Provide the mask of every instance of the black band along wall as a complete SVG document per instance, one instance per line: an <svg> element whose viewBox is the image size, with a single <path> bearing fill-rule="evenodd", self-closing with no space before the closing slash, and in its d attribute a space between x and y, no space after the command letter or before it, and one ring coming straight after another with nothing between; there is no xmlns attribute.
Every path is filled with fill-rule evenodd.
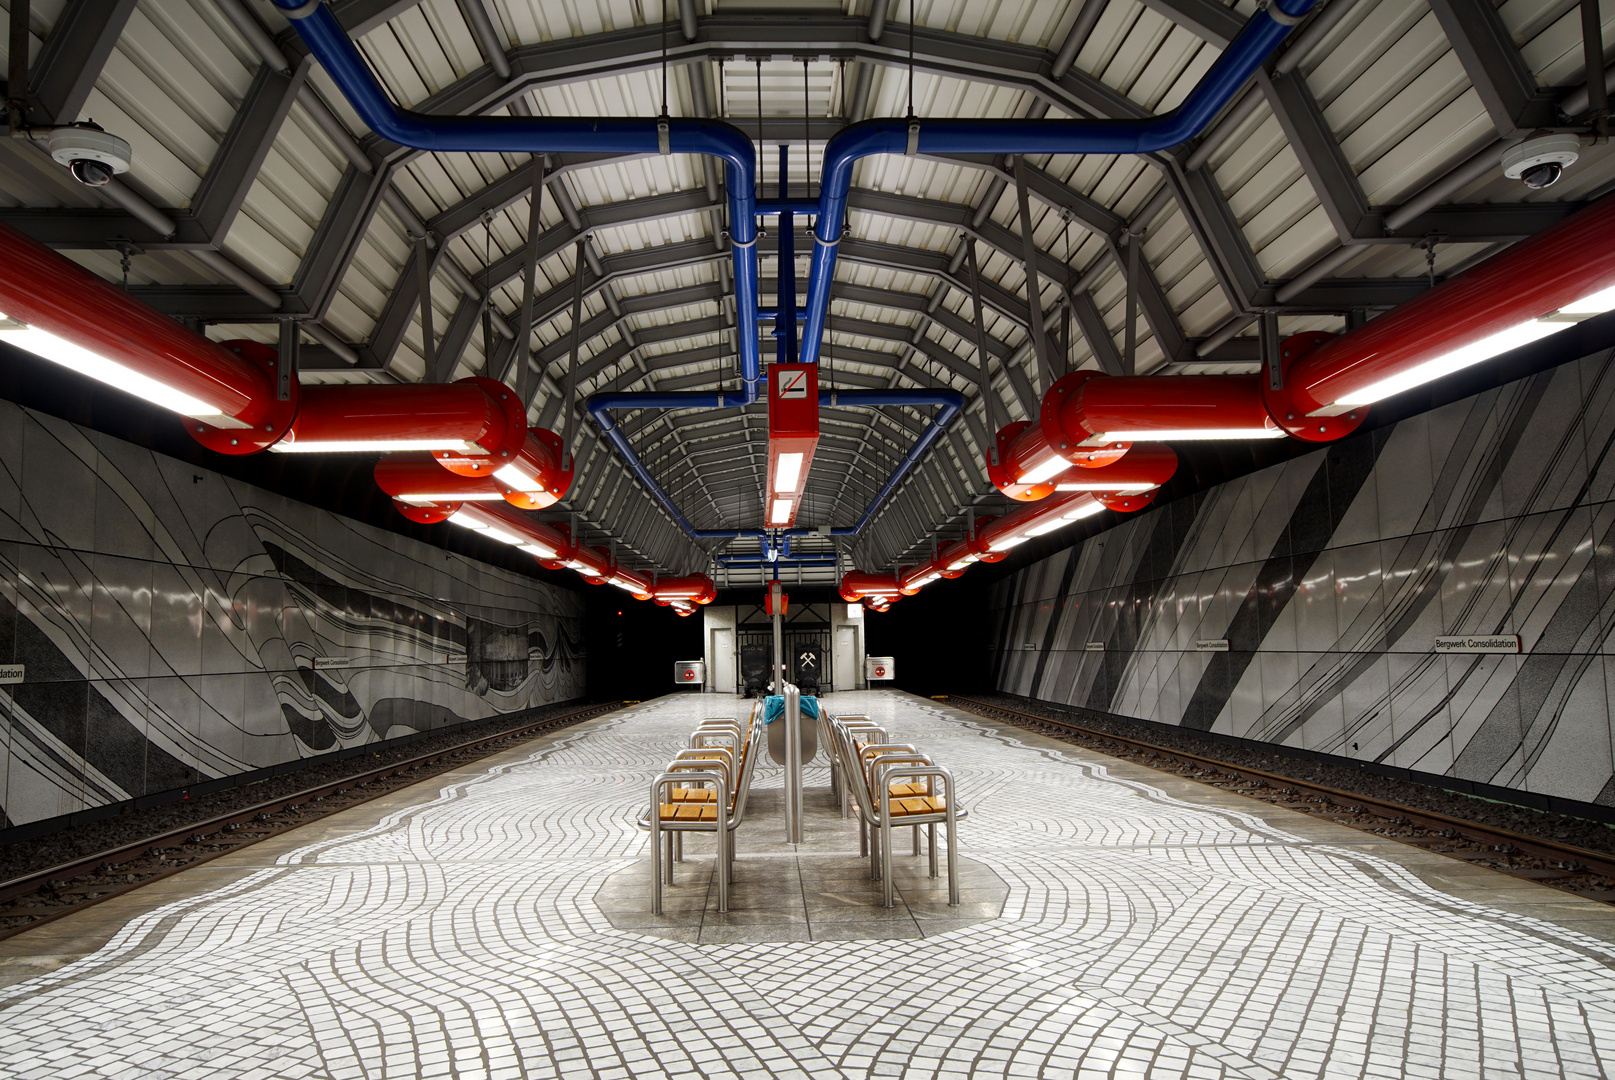
<svg viewBox="0 0 1615 1080"><path fill-rule="evenodd" d="M339 516L7 402L0 402L0 762L1 828L10 828L391 738L577 697L584 691L580 595Z"/></svg>
<svg viewBox="0 0 1615 1080"><path fill-rule="evenodd" d="M1004 578L993 590L994 677L999 689L1031 697L1568 800L1614 806L1611 693L1615 691L1615 458L1615 362L1601 353L1355 437L1138 515Z"/></svg>

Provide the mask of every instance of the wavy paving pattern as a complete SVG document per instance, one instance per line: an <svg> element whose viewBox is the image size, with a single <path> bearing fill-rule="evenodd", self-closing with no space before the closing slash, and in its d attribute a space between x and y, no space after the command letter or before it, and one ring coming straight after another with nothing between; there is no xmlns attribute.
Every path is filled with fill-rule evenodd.
<svg viewBox="0 0 1615 1080"><path fill-rule="evenodd" d="M1600 354L1328 447L1129 519L1000 583L996 597L998 686L1028 696L1568 799L1615 806L1615 665L1615 359ZM1437 654L1433 642L1440 635L1520 635L1523 655ZM1197 652L1196 641L1227 639L1228 652Z"/></svg>
<svg viewBox="0 0 1615 1080"><path fill-rule="evenodd" d="M1290 836L1243 814L1198 808L890 692L836 695L831 706L882 717L900 738L925 744L956 768L973 813L961 846L1011 886L1002 918L925 940L688 946L614 929L589 899L602 880L639 858L644 842L628 822L651 776L715 699L683 696L637 708L395 814L368 831L308 845L237 885L160 909L130 924L97 955L10 989L0 1008L0 1075L187 1077L1071 1077L1604 1076L1615 1064L1615 953L1591 938L1530 918L1478 906L1432 890L1388 861Z"/></svg>
<svg viewBox="0 0 1615 1080"><path fill-rule="evenodd" d="M26 681L0 688L0 830L342 748L575 697L582 686L580 598L575 594L378 530L9 403L0 403L0 664L23 664Z"/></svg>

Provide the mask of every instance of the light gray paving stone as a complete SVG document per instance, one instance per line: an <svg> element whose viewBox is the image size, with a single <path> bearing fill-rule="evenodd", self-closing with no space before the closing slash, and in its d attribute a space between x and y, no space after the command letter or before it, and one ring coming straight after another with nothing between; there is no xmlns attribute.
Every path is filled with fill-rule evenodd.
<svg viewBox="0 0 1615 1080"><path fill-rule="evenodd" d="M710 839L689 839L662 917L648 915L645 837L632 826L653 778L696 720L745 708L734 700L687 694L641 705L543 742L540 751L458 771L375 808L379 823L284 838L245 876L169 878L162 906L132 919L102 947L81 957L47 934L35 960L11 950L0 984L0 1077L786 1077L1286 1077L1606 1076L1615 1070L1615 920L1607 908L1190 783L949 712L934 703L886 691L832 696L831 709L869 714L954 769L969 816L959 835L964 906L946 906L947 879L930 879L900 832L895 846L898 907L883 909L852 831L823 796L823 761L809 767L807 843L783 843L778 768L759 767L752 817L741 833L733 913L717 915Z"/></svg>

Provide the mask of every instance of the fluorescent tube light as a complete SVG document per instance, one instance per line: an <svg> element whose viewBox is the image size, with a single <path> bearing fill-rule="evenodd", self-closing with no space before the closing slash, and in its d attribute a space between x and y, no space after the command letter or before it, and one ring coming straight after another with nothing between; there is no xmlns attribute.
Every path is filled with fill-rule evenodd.
<svg viewBox="0 0 1615 1080"><path fill-rule="evenodd" d="M990 544L990 550L997 552L1006 551L1027 541L1031 538L1029 535L1019 535L997 540Z"/></svg>
<svg viewBox="0 0 1615 1080"><path fill-rule="evenodd" d="M1135 441L1185 441L1244 440L1287 437L1287 431L1276 428L1225 429L1195 429L1132 431L1118 430L1108 431L1084 442Z"/></svg>
<svg viewBox="0 0 1615 1080"><path fill-rule="evenodd" d="M485 535L495 540L514 546L519 546L524 542L520 536L496 527L489 526L482 530Z"/></svg>
<svg viewBox="0 0 1615 1080"><path fill-rule="evenodd" d="M635 594L641 594L645 592L639 585L627 582L614 577L606 579L610 584Z"/></svg>
<svg viewBox="0 0 1615 1080"><path fill-rule="evenodd" d="M1088 491L1093 492L1113 492L1124 495L1141 494L1155 489L1158 485L1151 484L1139 486L1125 487L1119 487L1115 481L1103 482L1082 481L1061 483L1057 485L1057 491L1072 492Z"/></svg>
<svg viewBox="0 0 1615 1080"><path fill-rule="evenodd" d="M1096 501L1082 505L1063 516L1062 520L1068 522L1080 520L1097 514L1105 509L1102 503Z"/></svg>
<svg viewBox="0 0 1615 1080"><path fill-rule="evenodd" d="M797 491L804 455L800 452L781 453L777 459L774 487L775 492L781 494L789 494Z"/></svg>
<svg viewBox="0 0 1615 1080"><path fill-rule="evenodd" d="M462 509L450 514L446 520L457 525L479 531L483 531L487 528L481 521Z"/></svg>
<svg viewBox="0 0 1615 1080"><path fill-rule="evenodd" d="M317 441L280 441L269 447L273 451L283 453L386 452L448 450L467 453L471 445L463 440L438 439L339 440Z"/></svg>
<svg viewBox="0 0 1615 1080"><path fill-rule="evenodd" d="M503 496L496 492L462 493L431 493L411 493L394 496L400 501L422 505L440 503L475 501L503 501Z"/></svg>
<svg viewBox="0 0 1615 1080"><path fill-rule="evenodd" d="M1615 285L1566 305L1560 309L1559 314L1588 317L1615 309Z"/></svg>
<svg viewBox="0 0 1615 1080"><path fill-rule="evenodd" d="M1337 399L1336 406L1351 406L1366 405L1457 371L1558 332L1573 323L1533 320L1515 326L1439 356Z"/></svg>
<svg viewBox="0 0 1615 1080"><path fill-rule="evenodd" d="M535 541L529 541L519 544L520 549L543 559L553 559L559 554L555 550Z"/></svg>
<svg viewBox="0 0 1615 1080"><path fill-rule="evenodd" d="M1051 451L1045 459L1030 467L1020 476L1019 483L1025 485L1033 485L1042 483L1069 468L1071 463Z"/></svg>
<svg viewBox="0 0 1615 1080"><path fill-rule="evenodd" d="M1064 527L1074 519L1062 517L1050 521L1041 523L1028 530L1026 535L1029 537L1040 536Z"/></svg>
<svg viewBox="0 0 1615 1080"><path fill-rule="evenodd" d="M772 504L769 521L773 524L785 524L790 520L792 507L792 499L775 499Z"/></svg>
<svg viewBox="0 0 1615 1080"><path fill-rule="evenodd" d="M216 427L240 428L246 426L233 417L221 413L218 408L166 385L119 363L45 331L0 314L0 340L171 411L197 419Z"/></svg>
<svg viewBox="0 0 1615 1080"><path fill-rule="evenodd" d="M516 491L527 493L545 491L544 485L535 477L516 463L511 463L503 466L494 472L493 476Z"/></svg>
<svg viewBox="0 0 1615 1080"><path fill-rule="evenodd" d="M975 562L979 561L978 557L973 554L969 554L954 562L948 565L948 571L960 570Z"/></svg>

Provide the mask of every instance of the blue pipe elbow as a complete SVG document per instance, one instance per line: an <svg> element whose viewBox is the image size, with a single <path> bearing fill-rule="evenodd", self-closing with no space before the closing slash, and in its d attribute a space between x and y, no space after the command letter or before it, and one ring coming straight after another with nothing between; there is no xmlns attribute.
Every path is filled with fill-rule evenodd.
<svg viewBox="0 0 1615 1080"><path fill-rule="evenodd" d="M397 108L377 81L356 46L327 6L320 4L301 14L302 0L274 0L291 19L305 42L372 132L401 145L420 150L535 154L553 151L658 155L664 124L669 152L711 155L724 162L734 264L742 377L748 404L760 396L762 375L755 316L758 288L757 231L753 181L756 164L748 135L726 122L700 119L556 118L431 116Z"/></svg>
<svg viewBox="0 0 1615 1080"><path fill-rule="evenodd" d="M1200 132L1217 115L1316 0L1278 0L1253 16L1176 110L1162 115L1138 120L914 120L916 153L935 155L996 154L1147 154L1179 145ZM870 155L907 153L910 140L910 120L877 118L847 127L829 140L824 151L819 212L816 216L804 329L800 352L801 363L818 363L837 254L851 188L852 170L858 159Z"/></svg>

